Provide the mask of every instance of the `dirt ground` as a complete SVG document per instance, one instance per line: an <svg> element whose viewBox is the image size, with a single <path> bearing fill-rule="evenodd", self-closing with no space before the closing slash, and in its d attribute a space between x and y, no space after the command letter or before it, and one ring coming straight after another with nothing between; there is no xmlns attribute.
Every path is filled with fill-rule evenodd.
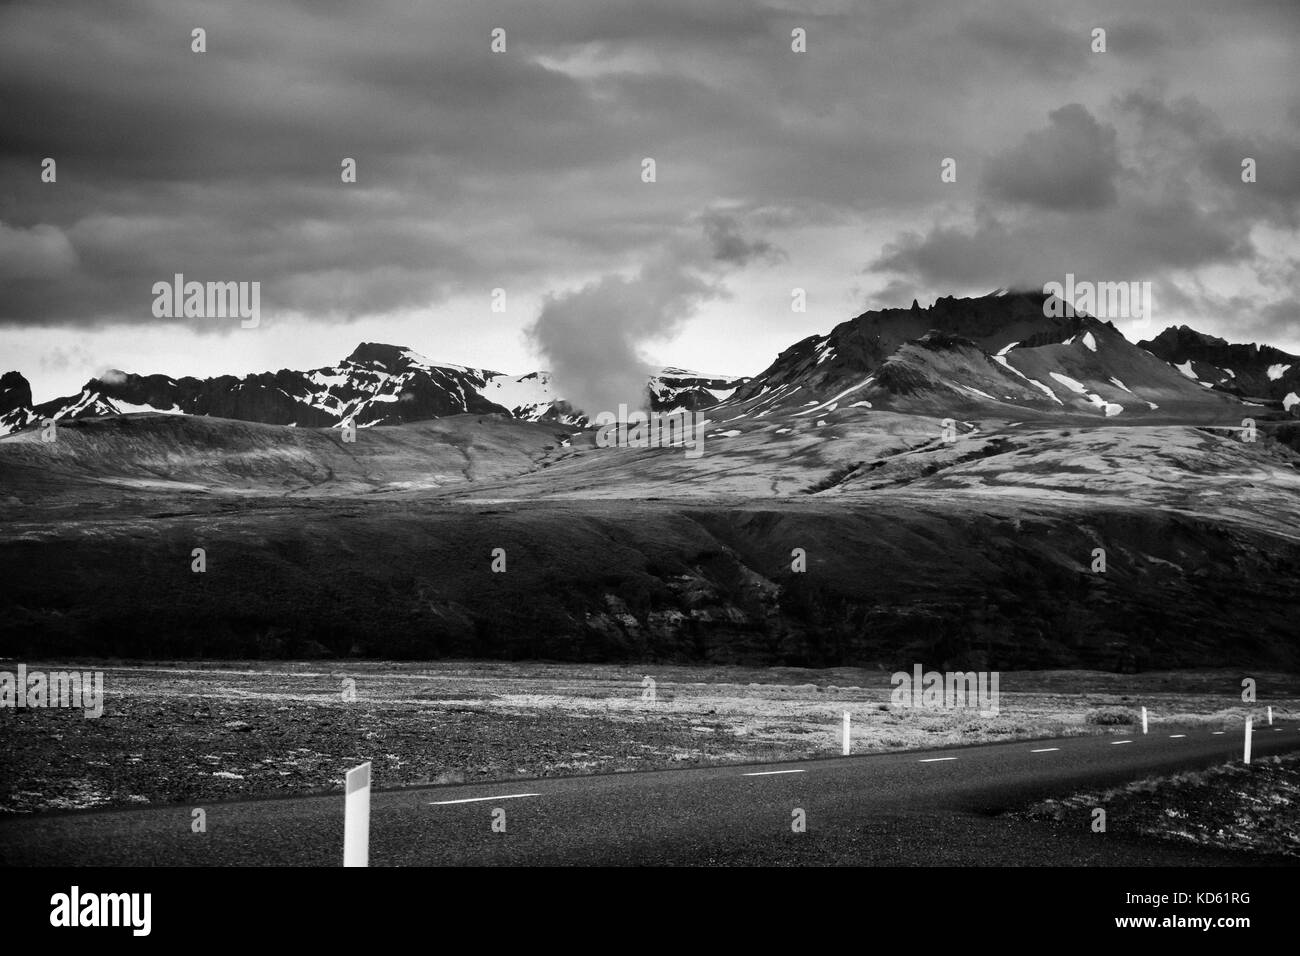
<svg viewBox="0 0 1300 956"><path fill-rule="evenodd" d="M89 719L78 709L0 709L0 812L24 812L326 792L341 789L346 769L372 760L375 786L384 787L806 758L840 753L842 713L851 713L854 753L1041 737L1130 731L1145 704L1153 725L1239 725L1250 712L1260 719L1268 703L1278 717L1300 714L1300 676L1233 671L1118 674L1070 671L1002 672L998 715L982 717L976 709L920 709L891 704L890 673L875 670L593 665L481 662L213 663L26 662L29 670L98 670L104 672L104 713ZM1242 677L1257 680L1258 703L1241 702Z"/></svg>

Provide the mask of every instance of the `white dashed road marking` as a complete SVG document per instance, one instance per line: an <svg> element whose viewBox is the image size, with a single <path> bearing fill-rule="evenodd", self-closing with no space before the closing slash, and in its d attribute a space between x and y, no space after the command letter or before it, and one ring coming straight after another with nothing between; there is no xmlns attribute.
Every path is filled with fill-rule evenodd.
<svg viewBox="0 0 1300 956"><path fill-rule="evenodd" d="M542 794L534 793L522 793L518 794L509 794L483 797L431 802L429 805L446 805L509 799L540 796Z"/></svg>
<svg viewBox="0 0 1300 956"><path fill-rule="evenodd" d="M1112 745L1130 744L1134 741L1131 740L1122 740L1118 741L1112 741Z"/></svg>
<svg viewBox="0 0 1300 956"><path fill-rule="evenodd" d="M793 770L786 770L746 773L742 775L749 776L775 775L782 774L802 773L806 771L801 769L797 769Z"/></svg>
<svg viewBox="0 0 1300 956"><path fill-rule="evenodd" d="M1043 753L1057 751L1061 748L1051 747L1053 748L1047 748L1037 749L1031 750L1031 753Z"/></svg>
<svg viewBox="0 0 1300 956"><path fill-rule="evenodd" d="M920 760L919 762L935 762L955 760L959 758L956 757L941 757L937 758L928 758Z"/></svg>

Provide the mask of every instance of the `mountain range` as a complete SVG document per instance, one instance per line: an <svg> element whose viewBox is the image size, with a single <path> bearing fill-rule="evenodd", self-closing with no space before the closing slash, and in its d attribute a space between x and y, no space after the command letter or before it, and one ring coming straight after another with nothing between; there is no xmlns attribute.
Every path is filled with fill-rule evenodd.
<svg viewBox="0 0 1300 956"><path fill-rule="evenodd" d="M812 415L844 406L942 414L971 414L977 411L1067 412L1106 417L1190 416L1195 419L1252 408L1300 415L1300 358L1270 346L1233 344L1181 326L1135 346L1111 325L1088 316L1052 317L1042 294L1001 292L973 299L939 298L932 306L867 312L791 346L753 378L707 375L669 367L649 379L644 402L651 410L735 408L737 417L765 417L781 409ZM403 346L363 343L337 365L304 371L289 370L203 379L110 371L87 382L79 393L34 404L27 380L15 370L0 376L0 435L49 419L60 420L138 412L168 412L301 427L397 425L461 414L502 414L519 420L584 425L587 418L563 399L547 371L515 376L489 370L436 363Z"/></svg>
<svg viewBox="0 0 1300 956"><path fill-rule="evenodd" d="M536 372L516 377L489 370L434 363L404 346L363 343L337 365L305 371L283 370L239 377L229 375L203 379L155 374L142 375L112 370L88 381L78 394L33 404L28 380L14 370L0 377L0 434L7 434L46 419L62 420L140 412L178 413L301 427L329 427L350 419L359 427L423 421L458 414L501 414L526 421L585 422L556 393L548 372ZM738 382L672 368L650 378L646 394L653 407L707 407L734 390Z"/></svg>
<svg viewBox="0 0 1300 956"><path fill-rule="evenodd" d="M336 367L206 379L112 373L90 381L78 395L34 404L25 378L13 371L0 378L0 549L0 654L249 657L521 657L572 660L677 660L818 666L845 664L948 669L1036 668L1300 667L1294 624L1300 587L1300 358L1265 345L1234 345L1180 327L1136 345L1100 319L1052 317L1041 294L1005 292L864 313L791 345L751 379L665 370L646 384L650 408L694 407L706 420L698 457L673 447L603 446L545 372L522 376L435 364L400 346L363 344ZM336 426L349 418L367 427L348 443ZM60 419L55 442L34 426L48 416ZM195 548L204 550L206 571L194 573Z"/></svg>

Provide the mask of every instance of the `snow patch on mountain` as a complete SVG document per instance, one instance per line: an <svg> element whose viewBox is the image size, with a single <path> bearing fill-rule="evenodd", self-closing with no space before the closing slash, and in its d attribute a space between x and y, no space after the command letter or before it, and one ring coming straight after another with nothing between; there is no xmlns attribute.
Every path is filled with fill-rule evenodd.
<svg viewBox="0 0 1300 956"><path fill-rule="evenodd" d="M807 415L837 403L840 399L869 385L876 377L874 373L861 382L841 392L825 402L819 404L815 402L809 403L814 406L796 414L803 415Z"/></svg>
<svg viewBox="0 0 1300 956"><path fill-rule="evenodd" d="M1076 380L1061 373L1053 371L1049 373L1057 381L1071 390L1084 397L1092 404L1102 410L1108 418L1123 413L1123 406L1109 402L1097 395L1088 391L1084 385Z"/></svg>
<svg viewBox="0 0 1300 956"><path fill-rule="evenodd" d="M1049 386L1035 379L1027 379L1030 383L1040 389L1059 405L1064 405L1064 403Z"/></svg>
<svg viewBox="0 0 1300 956"><path fill-rule="evenodd" d="M1052 371L1049 374L1060 383L1075 392L1081 395L1087 394L1085 386L1076 380L1059 372Z"/></svg>
<svg viewBox="0 0 1300 956"><path fill-rule="evenodd" d="M1102 409L1107 417L1113 417L1120 414L1124 411L1124 407L1116 403L1107 402L1098 396L1090 394L1088 398Z"/></svg>
<svg viewBox="0 0 1300 956"><path fill-rule="evenodd" d="M174 406L165 408L144 404L134 404L118 399L114 399L109 402L120 414L143 413L158 413L178 415L184 413Z"/></svg>
<svg viewBox="0 0 1300 956"><path fill-rule="evenodd" d="M1050 387L1039 381L1030 378L1014 366L1000 353L992 357L1004 367L1037 388L1042 391L1053 401L1060 406L1065 404L1055 393Z"/></svg>

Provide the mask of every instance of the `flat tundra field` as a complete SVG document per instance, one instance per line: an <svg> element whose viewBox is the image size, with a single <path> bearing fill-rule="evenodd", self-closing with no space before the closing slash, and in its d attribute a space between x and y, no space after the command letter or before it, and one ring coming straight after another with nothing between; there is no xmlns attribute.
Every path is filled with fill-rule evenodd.
<svg viewBox="0 0 1300 956"><path fill-rule="evenodd" d="M843 712L851 713L853 753L1084 734L1140 733L1140 706L1147 706L1152 730L1164 726L1214 725L1239 731L1248 715L1260 725L1270 704L1277 720L1300 715L1300 676L1216 671L1121 674L1071 671L1000 672L997 716L982 716L977 709L922 709L892 703L889 670L600 665L479 662L314 662L28 663L28 671L103 671L104 715L90 719L77 709L1 709L0 714L0 812L13 813L341 791L346 769L371 760L376 787L390 787L822 757L840 754ZM1242 702L1242 680L1256 681L1257 703Z"/></svg>

